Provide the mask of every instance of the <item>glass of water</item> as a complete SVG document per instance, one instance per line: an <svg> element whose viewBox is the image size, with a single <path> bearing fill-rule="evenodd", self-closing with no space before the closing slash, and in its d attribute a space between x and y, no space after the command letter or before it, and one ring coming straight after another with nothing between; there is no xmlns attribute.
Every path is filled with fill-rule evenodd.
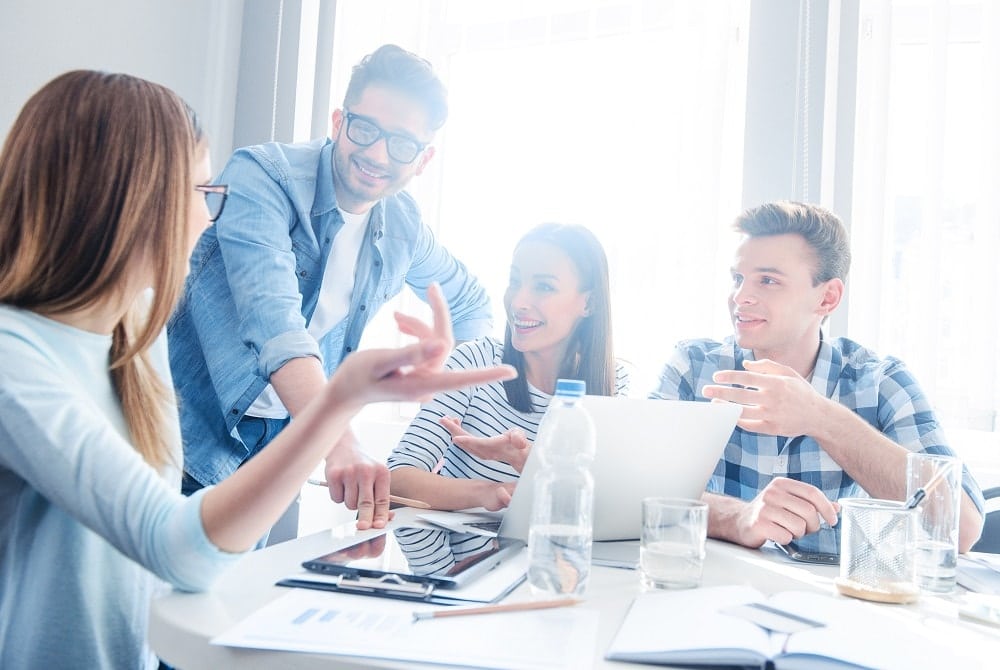
<svg viewBox="0 0 1000 670"><path fill-rule="evenodd" d="M956 457L910 452L907 456L907 498L911 497L919 488L925 488L926 494L919 507L915 547L915 566L918 586L924 591L932 593L948 593L955 588L956 580L961 494L961 461Z"/></svg>
<svg viewBox="0 0 1000 670"><path fill-rule="evenodd" d="M643 589L658 589L693 588L700 584L705 553L708 513L708 505L698 500L666 498L645 498L642 503L642 524L640 550L640 572Z"/></svg>

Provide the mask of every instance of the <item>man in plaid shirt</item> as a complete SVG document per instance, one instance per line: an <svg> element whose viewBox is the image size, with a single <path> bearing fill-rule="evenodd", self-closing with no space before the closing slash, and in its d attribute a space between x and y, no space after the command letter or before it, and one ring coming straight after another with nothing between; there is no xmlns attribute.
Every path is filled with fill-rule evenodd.
<svg viewBox="0 0 1000 670"><path fill-rule="evenodd" d="M723 342L696 340L681 342L664 368L654 398L729 401L744 405L741 417L703 496L710 508L708 535L756 548L768 540L784 545L795 539L801 549L837 552L837 533L820 533L821 524L837 524L837 498L861 495L902 501L906 494L906 453L913 451L952 455L933 409L912 375L898 358L883 358L847 338L827 339L820 326L840 303L850 262L849 237L841 221L833 213L812 205L783 202L754 207L738 217L733 227L743 235L731 270L733 282L728 302L735 333ZM981 490L964 468L959 540L959 551L967 551L981 535L984 505Z"/></svg>

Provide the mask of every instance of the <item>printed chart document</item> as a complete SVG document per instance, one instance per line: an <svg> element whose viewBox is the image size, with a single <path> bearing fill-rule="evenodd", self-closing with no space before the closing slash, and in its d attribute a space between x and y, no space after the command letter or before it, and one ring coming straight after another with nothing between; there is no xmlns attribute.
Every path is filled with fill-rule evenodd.
<svg viewBox="0 0 1000 670"><path fill-rule="evenodd" d="M605 657L612 660L699 667L741 666L765 668L770 661L777 670L827 668L877 668L889 670L919 668L978 667L958 658L961 651L948 643L946 630L924 627L920 622L898 616L893 605L878 605L825 594L789 591L766 597L749 586L722 586L670 592L645 592L635 599Z"/></svg>
<svg viewBox="0 0 1000 670"><path fill-rule="evenodd" d="M291 589L288 594L268 604L228 631L212 640L213 644L237 647L335 654L469 667L538 670L591 668L595 652L599 613L577 607L431 619L415 621L412 613L436 608L427 605L310 590Z"/></svg>

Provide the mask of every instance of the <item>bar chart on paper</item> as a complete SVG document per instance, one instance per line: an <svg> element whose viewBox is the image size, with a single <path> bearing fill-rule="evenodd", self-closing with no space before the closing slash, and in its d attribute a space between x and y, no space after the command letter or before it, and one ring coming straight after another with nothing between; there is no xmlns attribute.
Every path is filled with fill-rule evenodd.
<svg viewBox="0 0 1000 670"><path fill-rule="evenodd" d="M487 668L537 669L589 667L592 662L598 623L597 612L573 608L490 614L491 621L504 635L482 636L482 617L453 617L414 621L413 612L432 609L426 605L292 588L288 593L260 609L229 630L212 640L213 644L236 647L375 657L398 660L468 665Z"/></svg>

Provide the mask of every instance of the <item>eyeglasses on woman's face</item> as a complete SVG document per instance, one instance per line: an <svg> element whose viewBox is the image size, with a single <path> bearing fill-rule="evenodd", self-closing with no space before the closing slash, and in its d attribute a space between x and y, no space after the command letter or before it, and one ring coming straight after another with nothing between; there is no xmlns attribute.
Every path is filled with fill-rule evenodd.
<svg viewBox="0 0 1000 670"><path fill-rule="evenodd" d="M196 185L195 190L204 194L210 222L215 222L219 217L223 211L229 190L229 185Z"/></svg>

